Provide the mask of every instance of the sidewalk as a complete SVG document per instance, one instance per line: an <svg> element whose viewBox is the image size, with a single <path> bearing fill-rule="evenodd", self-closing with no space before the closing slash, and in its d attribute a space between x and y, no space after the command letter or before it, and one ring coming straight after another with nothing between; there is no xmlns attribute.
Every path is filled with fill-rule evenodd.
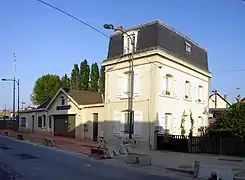
<svg viewBox="0 0 245 180"><path fill-rule="evenodd" d="M98 145L98 143L97 142L89 141L83 141L70 138L54 136L49 135L51 134L43 133L19 133L23 135L24 140L25 140L37 143L43 143L44 138L46 137L54 141L55 145L57 145L59 148L68 150L87 155L90 154L90 148L93 147L97 147ZM0 133L8 132L11 137L17 138L17 135L18 133L14 131L6 129L2 129L1 128Z"/></svg>
<svg viewBox="0 0 245 180"><path fill-rule="evenodd" d="M193 166L195 161L200 161L201 164L211 165L222 166L230 166L233 172L237 173L243 169L245 169L245 158L240 157L222 156L218 155L202 154L182 153L178 152L160 151L153 150L149 151L143 151L138 149L133 149L133 152L142 153L146 153L150 154L151 158L151 162L152 164L150 168L152 169L159 170L168 170L174 172L182 172L190 174L192 174L193 170ZM119 156L114 158L115 159L120 163L125 163L125 156ZM116 163L116 161L113 162Z"/></svg>

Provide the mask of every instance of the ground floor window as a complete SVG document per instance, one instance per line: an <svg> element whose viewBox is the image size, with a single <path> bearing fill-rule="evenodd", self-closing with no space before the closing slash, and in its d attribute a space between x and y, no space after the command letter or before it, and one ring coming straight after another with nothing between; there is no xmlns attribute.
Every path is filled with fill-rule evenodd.
<svg viewBox="0 0 245 180"><path fill-rule="evenodd" d="M52 128L52 116L49 116L49 128Z"/></svg>
<svg viewBox="0 0 245 180"><path fill-rule="evenodd" d="M38 127L41 128L42 126L42 116L38 116Z"/></svg>
<svg viewBox="0 0 245 180"><path fill-rule="evenodd" d="M21 117L20 127L21 126L22 127L26 127L26 117Z"/></svg>

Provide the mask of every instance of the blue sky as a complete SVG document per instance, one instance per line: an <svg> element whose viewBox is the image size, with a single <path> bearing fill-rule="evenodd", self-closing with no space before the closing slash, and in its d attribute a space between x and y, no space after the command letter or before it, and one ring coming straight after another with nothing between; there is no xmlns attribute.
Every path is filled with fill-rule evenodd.
<svg viewBox="0 0 245 180"><path fill-rule="evenodd" d="M231 100L236 94L236 87L240 86L242 96L244 95L245 85L244 79L245 75L245 71L235 72L229 70L245 70L245 3L241 0L190 0L186 1L182 0L157 0L147 1L133 0L116 1L108 0L104 1L98 0L81 1L81 0L48 0L46 1L69 12L106 33L110 35L110 32L102 27L104 23L111 23L128 27L134 26L146 22L159 19L174 28L182 32L208 49L209 63L209 68L213 75L211 85L211 89L216 88L222 94L226 93ZM12 55L15 51L17 59L17 69L16 76L20 78L21 85L20 87L21 91L20 100L30 104L30 96L35 80L40 76L47 73L53 73L61 76L66 73L70 74L74 63L78 63L85 58L91 63L95 62L99 63L106 58L108 47L108 39L97 32L46 6L34 0L0 0L0 77L13 77L13 66ZM0 110L6 104L8 109L12 109L12 83L0 82Z"/></svg>

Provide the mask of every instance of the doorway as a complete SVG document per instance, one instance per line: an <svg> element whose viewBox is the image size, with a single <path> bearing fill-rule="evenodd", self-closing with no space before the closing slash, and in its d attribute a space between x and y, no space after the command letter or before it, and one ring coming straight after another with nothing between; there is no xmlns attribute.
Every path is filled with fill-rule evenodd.
<svg viewBox="0 0 245 180"><path fill-rule="evenodd" d="M92 114L93 120L93 141L97 142L98 140L98 113L94 113Z"/></svg>

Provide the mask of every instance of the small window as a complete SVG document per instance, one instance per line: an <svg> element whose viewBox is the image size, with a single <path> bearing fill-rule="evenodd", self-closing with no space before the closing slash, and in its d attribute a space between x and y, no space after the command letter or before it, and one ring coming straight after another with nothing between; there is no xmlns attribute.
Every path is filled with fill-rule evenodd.
<svg viewBox="0 0 245 180"><path fill-rule="evenodd" d="M38 116L38 127L41 128L42 126L42 116Z"/></svg>
<svg viewBox="0 0 245 180"><path fill-rule="evenodd" d="M43 115L43 127L46 127L46 115Z"/></svg>
<svg viewBox="0 0 245 180"><path fill-rule="evenodd" d="M62 96L60 97L61 101L61 104L62 106L65 105L65 100L64 96Z"/></svg>
<svg viewBox="0 0 245 180"><path fill-rule="evenodd" d="M171 95L173 92L173 85L174 81L173 80L173 76L171 74L167 74L166 77L166 95Z"/></svg>
<svg viewBox="0 0 245 180"><path fill-rule="evenodd" d="M191 53L191 45L190 44L186 42L185 45L185 50L187 53Z"/></svg>
<svg viewBox="0 0 245 180"><path fill-rule="evenodd" d="M52 116L49 116L49 128L52 128Z"/></svg>
<svg viewBox="0 0 245 180"><path fill-rule="evenodd" d="M26 127L26 117L21 117L20 127L21 126L22 127Z"/></svg>
<svg viewBox="0 0 245 180"><path fill-rule="evenodd" d="M198 102L202 102L203 100L202 96L203 98L203 86L199 85L198 88Z"/></svg>
<svg viewBox="0 0 245 180"><path fill-rule="evenodd" d="M190 97L190 83L191 82L187 81L185 83L185 99L189 99Z"/></svg>
<svg viewBox="0 0 245 180"><path fill-rule="evenodd" d="M124 132L125 133L129 133L130 125L130 113L129 112L125 112L124 117L125 117ZM134 133L133 130L134 128L132 128L133 126L134 127L133 119L132 122L132 126L131 127L132 132L130 133Z"/></svg>
<svg viewBox="0 0 245 180"><path fill-rule="evenodd" d="M165 117L164 128L165 130L169 130L169 125L171 120L172 114L170 113L165 113Z"/></svg>

